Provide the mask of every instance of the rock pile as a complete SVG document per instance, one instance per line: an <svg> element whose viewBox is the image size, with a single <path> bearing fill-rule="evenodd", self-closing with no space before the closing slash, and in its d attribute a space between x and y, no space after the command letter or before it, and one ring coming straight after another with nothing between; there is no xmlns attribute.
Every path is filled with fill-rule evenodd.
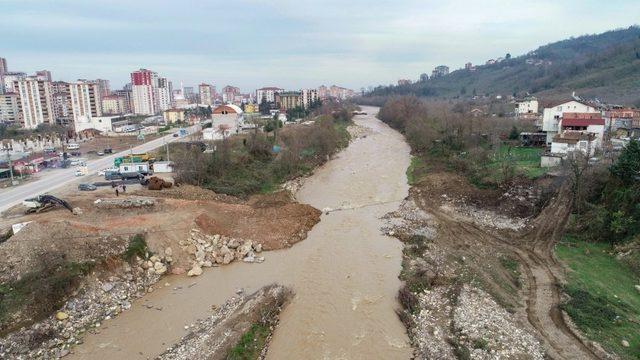
<svg viewBox="0 0 640 360"><path fill-rule="evenodd" d="M125 264L111 276L103 280L93 278L87 279L72 298L61 308L47 319L12 333L5 337L0 339L0 359L52 359L66 356L74 345L81 344L84 334L88 332L99 333L101 325L106 321L131 308L133 300L140 297L146 293L152 284L158 281L160 276L154 273L143 270L141 266L132 266Z"/></svg>
<svg viewBox="0 0 640 360"><path fill-rule="evenodd" d="M470 349L472 359L524 359L537 359L541 360L545 358L545 353L540 343L532 334L517 326L514 317L492 299L490 295L479 289L465 285L460 292L457 306L453 313L453 327L458 333L458 343Z"/></svg>
<svg viewBox="0 0 640 360"><path fill-rule="evenodd" d="M98 199L94 201L94 205L98 208L105 209L112 209L121 208L125 209L132 208L138 208L154 206L156 204L156 200L154 198L144 197L117 197L119 198L114 198Z"/></svg>
<svg viewBox="0 0 640 360"><path fill-rule="evenodd" d="M228 264L234 261L243 261L249 263L260 263L264 261L264 257L255 255L262 251L262 245L249 240L241 240L220 235L211 235L205 234L197 229L192 229L189 238L179 243L183 251L194 257L192 267L187 274L189 276L197 276L202 274L202 268Z"/></svg>

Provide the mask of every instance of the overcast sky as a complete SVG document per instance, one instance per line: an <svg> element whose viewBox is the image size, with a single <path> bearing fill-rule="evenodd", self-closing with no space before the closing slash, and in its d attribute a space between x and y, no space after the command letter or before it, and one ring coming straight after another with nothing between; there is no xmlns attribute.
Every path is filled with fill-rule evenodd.
<svg viewBox="0 0 640 360"><path fill-rule="evenodd" d="M107 0L0 0L0 57L7 58L10 71L32 72L42 69L50 70L55 79L70 81L79 78L107 78L115 89L128 82L130 72L141 67L149 68L170 79L176 88L182 80L186 86L206 82L221 87L228 84L239 86L245 92L262 86L275 85L290 89L336 84L356 89L367 85L390 84L400 78L417 79L421 72L430 72L435 65L446 64L453 69L462 67L465 62L481 63L509 52L515 56L547 43L573 36L601 32L640 23L640 0L546 0L524 1L489 0L483 1L439 0L325 0L304 2L299 0L229 0L225 1Z"/></svg>

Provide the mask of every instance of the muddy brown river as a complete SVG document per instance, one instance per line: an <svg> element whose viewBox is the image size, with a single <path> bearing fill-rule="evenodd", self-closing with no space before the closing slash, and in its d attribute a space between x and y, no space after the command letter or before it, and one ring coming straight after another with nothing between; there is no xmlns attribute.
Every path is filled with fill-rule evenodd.
<svg viewBox="0 0 640 360"><path fill-rule="evenodd" d="M376 108L363 108L371 115L355 117L356 124L371 129L367 137L358 139L309 178L297 195L298 200L320 209L335 209L322 215L321 221L309 233L307 239L287 249L264 253L266 261L261 264L232 263L228 266L206 269L204 274L196 278L173 276L162 278L154 292L135 302L130 310L102 324L99 334L86 335L83 344L75 348L72 359L145 359L155 357L186 334L185 326L210 314L212 305L221 305L241 288L250 293L265 285L276 282L292 287L297 295L283 312L268 353L268 359L409 359L411 351L405 329L394 312L398 305L396 295L400 282L397 277L401 268L401 244L395 239L383 235L380 230L383 222L379 217L396 209L409 192L405 173L410 161L409 148L401 135L375 118ZM162 286L166 281L170 286Z"/></svg>

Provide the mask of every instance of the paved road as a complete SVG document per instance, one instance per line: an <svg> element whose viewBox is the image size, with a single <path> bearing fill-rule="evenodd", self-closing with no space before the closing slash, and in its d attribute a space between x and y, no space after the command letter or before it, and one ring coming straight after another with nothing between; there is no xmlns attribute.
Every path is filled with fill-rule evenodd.
<svg viewBox="0 0 640 360"><path fill-rule="evenodd" d="M82 180L83 177L75 177L75 167L71 167L66 169L57 169L42 175L40 179L32 182L0 191L0 212L20 203L25 199L47 192L51 191L69 183ZM172 142L179 139L172 134L150 141L128 150L87 162L87 166L90 174L95 173L105 168L112 167L115 158L129 154L131 150L135 153L142 153L156 149L166 143ZM186 129L189 135L202 129L200 125L195 125Z"/></svg>

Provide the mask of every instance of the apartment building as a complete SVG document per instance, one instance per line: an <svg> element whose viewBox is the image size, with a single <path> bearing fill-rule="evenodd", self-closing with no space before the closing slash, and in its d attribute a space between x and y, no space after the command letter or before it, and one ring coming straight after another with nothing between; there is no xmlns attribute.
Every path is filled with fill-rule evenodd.
<svg viewBox="0 0 640 360"><path fill-rule="evenodd" d="M70 124L73 120L72 114L73 114L70 95L69 92L69 84L64 82L56 82L60 84L53 85L52 103L53 105L54 118L56 123L65 126ZM61 88L61 83L64 84L64 88Z"/></svg>
<svg viewBox="0 0 640 360"><path fill-rule="evenodd" d="M19 101L20 101L18 93L6 93L4 94L0 94L0 123L16 124L20 122Z"/></svg>
<svg viewBox="0 0 640 360"><path fill-rule="evenodd" d="M259 104L260 103L264 100L269 103L275 103L275 98L276 94L280 92L284 92L284 89L276 87L262 87L264 88L257 89L256 92L256 100Z"/></svg>
<svg viewBox="0 0 640 360"><path fill-rule="evenodd" d="M110 84L110 80L100 79L96 79L95 81L98 85L99 90L100 92L100 96L103 97L111 94Z"/></svg>
<svg viewBox="0 0 640 360"><path fill-rule="evenodd" d="M229 85L226 85L222 90L223 102L228 103L232 103L237 102L237 97L241 97L240 88Z"/></svg>
<svg viewBox="0 0 640 360"><path fill-rule="evenodd" d="M141 69L131 73L133 113L141 115L155 115L159 110L156 88L158 87L158 73L145 69Z"/></svg>
<svg viewBox="0 0 640 360"><path fill-rule="evenodd" d="M25 79L27 78L27 74L23 72L6 72L3 76L3 83L4 91L7 92L17 92L17 89L15 85L16 81L20 81Z"/></svg>
<svg viewBox="0 0 640 360"><path fill-rule="evenodd" d="M126 89L119 90L115 90L112 95L118 96L124 99L124 104L123 113L132 113L133 109L132 98L132 91L129 89L124 88Z"/></svg>
<svg viewBox="0 0 640 360"><path fill-rule="evenodd" d="M172 88L172 83L163 77L158 77L158 85L156 89L155 88L156 93L156 97L159 111L164 111L170 109L172 106L173 99Z"/></svg>
<svg viewBox="0 0 640 360"><path fill-rule="evenodd" d="M287 92L281 92L276 94L276 103L278 107L286 111L287 110L303 106L302 97L302 93L297 91L289 91Z"/></svg>
<svg viewBox="0 0 640 360"><path fill-rule="evenodd" d="M302 104L305 108L309 108L314 104L319 101L318 89L302 89L301 92L302 100Z"/></svg>
<svg viewBox="0 0 640 360"><path fill-rule="evenodd" d="M8 72L8 68L6 59L1 57L0 58L0 94L4 93L5 92L4 87L4 74Z"/></svg>
<svg viewBox="0 0 640 360"><path fill-rule="evenodd" d="M69 94L71 103L73 122L90 122L92 118L102 116L100 88L97 82L93 81L76 81L78 82L69 83Z"/></svg>
<svg viewBox="0 0 640 360"><path fill-rule="evenodd" d="M209 106L213 104L213 97L211 85L204 83L203 83L198 86L199 94L199 103L205 105L209 105Z"/></svg>
<svg viewBox="0 0 640 360"><path fill-rule="evenodd" d="M40 71L36 71L36 72L35 76L38 80L51 82L52 80L51 72L47 70L42 70Z"/></svg>
<svg viewBox="0 0 640 360"><path fill-rule="evenodd" d="M19 104L19 109L21 113L23 127L30 129L34 129L41 124L55 124L52 101L52 86L50 81L40 80L36 77L30 77L23 80L17 81L14 84L20 99Z"/></svg>
<svg viewBox="0 0 640 360"><path fill-rule="evenodd" d="M110 115L125 114L128 110L127 100L124 96L116 95L111 95L103 96L101 105L102 107L102 113L105 115Z"/></svg>

